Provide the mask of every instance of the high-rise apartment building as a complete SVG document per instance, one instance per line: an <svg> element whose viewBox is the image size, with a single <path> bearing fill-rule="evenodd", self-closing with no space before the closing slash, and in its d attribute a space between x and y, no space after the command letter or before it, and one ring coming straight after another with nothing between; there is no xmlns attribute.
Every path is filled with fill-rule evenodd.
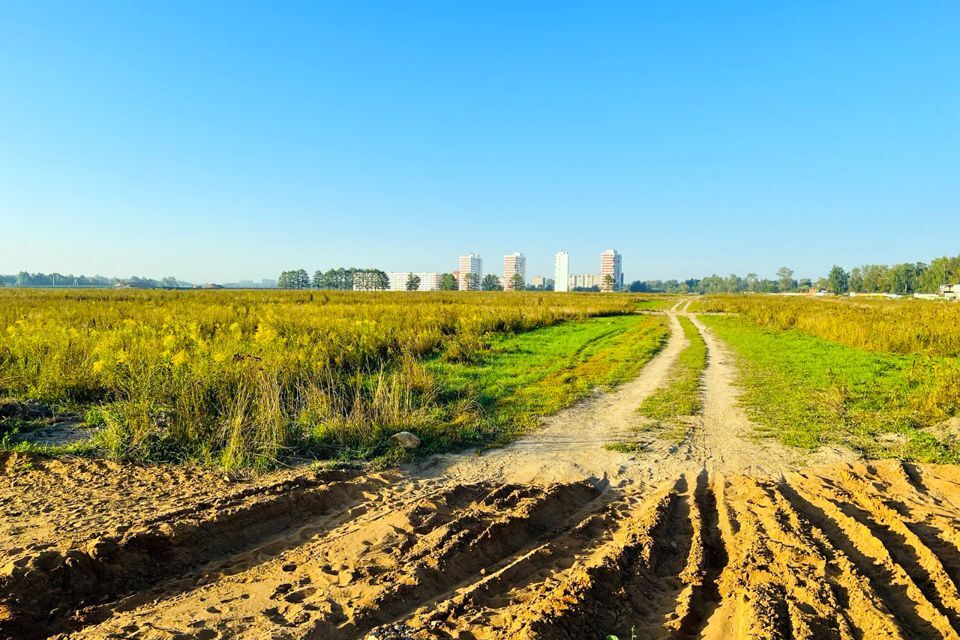
<svg viewBox="0 0 960 640"><path fill-rule="evenodd" d="M622 256L615 249L608 249L601 254L600 259L600 272L601 280L600 287L602 291L621 291L623 285L622 262Z"/></svg>
<svg viewBox="0 0 960 640"><path fill-rule="evenodd" d="M525 256L519 252L504 256L503 267L503 274L502 283L505 290L513 290L515 287L515 276L520 275L520 281L525 285L526 281L526 267Z"/></svg>
<svg viewBox="0 0 960 640"><path fill-rule="evenodd" d="M566 292L570 290L569 283L570 278L569 267L569 256L567 251L560 251L555 256L554 290L560 292Z"/></svg>
<svg viewBox="0 0 960 640"><path fill-rule="evenodd" d="M412 273L420 279L417 291L440 291L441 274L434 272L416 272ZM410 272L386 272L390 283L389 291L403 291L407 290L407 284L410 276Z"/></svg>
<svg viewBox="0 0 960 640"><path fill-rule="evenodd" d="M479 254L473 253L459 257L459 272L458 287L460 291L469 290L479 290L482 276L482 260Z"/></svg>

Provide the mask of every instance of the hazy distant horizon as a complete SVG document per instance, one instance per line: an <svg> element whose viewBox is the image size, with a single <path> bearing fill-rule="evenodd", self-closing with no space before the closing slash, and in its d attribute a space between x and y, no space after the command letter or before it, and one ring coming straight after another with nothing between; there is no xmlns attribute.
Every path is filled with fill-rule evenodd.
<svg viewBox="0 0 960 640"><path fill-rule="evenodd" d="M219 282L273 278L290 268L374 267L389 271L452 271L462 253L479 252L487 273L500 273L503 254L524 252L529 275L551 276L555 251L569 251L571 273L596 273L601 250L620 250L626 281L754 273L770 278L784 264L801 277L820 277L833 265L912 262L960 252L960 3L851 2L839 5L770 3L640 3L378 4L76 3L6 2L0 24L0 140L0 273L51 271Z"/></svg>

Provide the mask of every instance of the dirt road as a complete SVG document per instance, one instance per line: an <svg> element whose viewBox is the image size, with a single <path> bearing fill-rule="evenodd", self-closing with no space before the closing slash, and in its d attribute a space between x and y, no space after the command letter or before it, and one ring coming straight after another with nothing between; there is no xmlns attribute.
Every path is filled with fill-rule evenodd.
<svg viewBox="0 0 960 640"><path fill-rule="evenodd" d="M647 450L628 454L605 450L602 444L637 438L638 405L664 382L685 341L676 319L681 307L670 310L673 335L636 381L553 416L539 430L508 447L480 455L443 456L385 474L294 471L254 480L198 471L132 468L92 461L41 461L9 455L1 460L0 503L6 511L0 577L0 636L35 639L60 633L73 638L597 638L607 634L643 638L955 638L960 627L960 472L954 467L858 462L842 451L809 457L752 436L752 426L736 401L736 368L724 346L693 318L710 351L703 379L704 409L680 445L650 440Z"/></svg>

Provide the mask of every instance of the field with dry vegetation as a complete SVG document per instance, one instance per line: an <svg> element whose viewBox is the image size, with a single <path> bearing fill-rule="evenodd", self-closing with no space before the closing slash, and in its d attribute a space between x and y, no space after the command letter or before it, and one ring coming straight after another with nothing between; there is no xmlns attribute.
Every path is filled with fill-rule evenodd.
<svg viewBox="0 0 960 640"><path fill-rule="evenodd" d="M565 640L620 638L821 640L960 638L960 482L956 436L956 306L756 296L671 299L620 295L206 293L15 293L6 299L0 357L8 434L0 459L0 638L174 639ZM83 416L98 432L88 444L44 447L12 439L68 412ZM413 430L425 442L417 458L392 457L382 438L400 428ZM374 461L365 465L293 464L309 454Z"/></svg>
<svg viewBox="0 0 960 640"><path fill-rule="evenodd" d="M589 318L618 316L616 331L599 324L575 337L563 330L543 336L554 346L553 373L579 366L582 374L586 356L593 357L592 375L567 375L567 404L598 384L614 384L644 363L640 357L618 374L606 348L623 349L627 331L635 349L655 348L665 332L654 319L631 315L650 301L630 296L523 294L393 294L326 292L254 292L198 291L181 292L0 290L0 402L36 402L89 428L97 436L68 450L104 454L121 461L192 461L232 468L271 467L294 456L319 458L370 457L386 453L385 439L397 430L413 430L432 451L498 439L530 416L513 401L512 423L497 412L500 390L461 383L448 384L443 374L461 364L460 379L509 347L501 338ZM37 424L28 420L31 411L8 404L6 421L0 412L0 431L6 431L8 447Z"/></svg>

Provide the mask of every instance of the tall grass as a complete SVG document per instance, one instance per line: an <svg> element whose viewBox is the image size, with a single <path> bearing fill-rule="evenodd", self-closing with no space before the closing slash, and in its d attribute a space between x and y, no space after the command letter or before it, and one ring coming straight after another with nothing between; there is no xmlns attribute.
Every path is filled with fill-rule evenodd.
<svg viewBox="0 0 960 640"><path fill-rule="evenodd" d="M922 354L934 356L960 356L960 304L910 299L820 298L752 295L748 296L711 296L694 302L690 310L700 312L721 312L738 313L758 326L782 329L794 329L845 345L870 351L903 354Z"/></svg>
<svg viewBox="0 0 960 640"><path fill-rule="evenodd" d="M491 335L528 331L565 321L632 312L641 299L631 296L524 293L514 294L189 291L185 292L0 290L0 397L35 398L88 412L88 421L101 425L101 443L112 457L130 460L204 460L229 466L268 466L314 441L370 446L398 427L437 425L438 382L423 366L422 359L438 355L455 362L471 362L482 356Z"/></svg>

